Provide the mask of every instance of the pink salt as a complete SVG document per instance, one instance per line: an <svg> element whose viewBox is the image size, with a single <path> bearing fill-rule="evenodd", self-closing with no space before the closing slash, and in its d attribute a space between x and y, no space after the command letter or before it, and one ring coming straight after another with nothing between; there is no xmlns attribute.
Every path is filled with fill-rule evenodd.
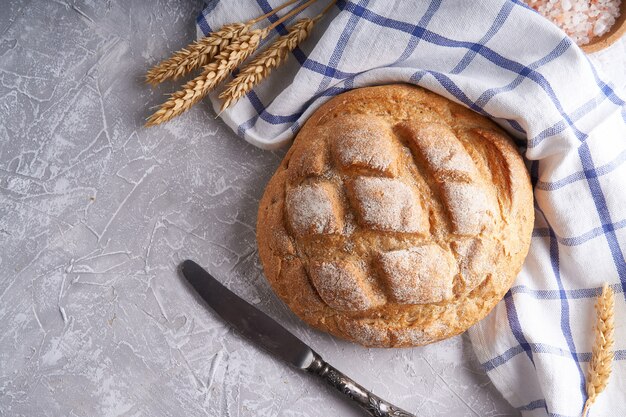
<svg viewBox="0 0 626 417"><path fill-rule="evenodd" d="M621 0L524 0L527 4L557 25L580 46L585 45L592 41L594 38L599 37L608 32L620 14L620 8Z"/></svg>

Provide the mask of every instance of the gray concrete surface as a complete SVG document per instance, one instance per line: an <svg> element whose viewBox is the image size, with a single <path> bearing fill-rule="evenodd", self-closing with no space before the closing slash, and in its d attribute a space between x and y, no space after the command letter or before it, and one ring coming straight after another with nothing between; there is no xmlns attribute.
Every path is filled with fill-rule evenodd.
<svg viewBox="0 0 626 417"><path fill-rule="evenodd" d="M355 416L361 414L312 378L291 369L247 343L198 302L182 283L175 270L180 260L191 257L207 267L229 287L283 323L341 369L378 394L422 416L518 416L496 392L476 361L468 339L462 336L422 348L398 350L366 349L315 331L299 322L273 294L261 274L254 234L257 204L264 186L284 153L260 151L240 140L219 121L205 102L171 124L148 130L141 127L150 107L159 104L172 85L153 90L141 83L147 67L190 41L195 34L194 19L202 4L197 1L3 1L0 10L0 416ZM624 42L597 58L609 73L623 75L626 49Z"/></svg>

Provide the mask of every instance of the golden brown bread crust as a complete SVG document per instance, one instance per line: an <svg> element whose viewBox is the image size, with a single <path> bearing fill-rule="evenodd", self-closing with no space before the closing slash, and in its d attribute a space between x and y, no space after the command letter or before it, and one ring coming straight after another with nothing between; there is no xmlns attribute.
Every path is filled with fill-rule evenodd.
<svg viewBox="0 0 626 417"><path fill-rule="evenodd" d="M532 190L524 163L510 139L491 121L433 93L408 84L362 88L339 95L320 107L305 124L266 189L259 208L256 237L265 274L275 291L302 320L319 329L366 346L399 347L422 345L459 334L484 317L506 293L520 269L529 247L534 216Z"/></svg>

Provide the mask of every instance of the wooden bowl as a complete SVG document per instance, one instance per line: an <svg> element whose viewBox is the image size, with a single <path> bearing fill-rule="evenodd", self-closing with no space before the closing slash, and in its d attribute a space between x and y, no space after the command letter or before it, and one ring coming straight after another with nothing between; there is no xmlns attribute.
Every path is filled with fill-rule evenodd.
<svg viewBox="0 0 626 417"><path fill-rule="evenodd" d="M589 43L580 47L587 53L591 53L599 51L608 47L618 40L626 31L626 0L622 0L620 6L620 15L608 32L600 37L595 38Z"/></svg>

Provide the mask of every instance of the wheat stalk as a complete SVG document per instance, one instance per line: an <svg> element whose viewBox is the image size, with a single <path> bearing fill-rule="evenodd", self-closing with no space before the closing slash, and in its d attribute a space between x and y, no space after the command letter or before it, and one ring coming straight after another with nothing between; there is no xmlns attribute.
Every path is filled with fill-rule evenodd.
<svg viewBox="0 0 626 417"><path fill-rule="evenodd" d="M226 47L236 38L247 32L251 26L250 22L246 23L237 23L225 25L219 30L189 45L185 48L175 53L169 58L156 65L147 72L146 77L146 82L151 84L156 85L168 79L176 79L189 73L195 69L205 65L222 50Z"/></svg>
<svg viewBox="0 0 626 417"><path fill-rule="evenodd" d="M169 58L156 65L147 72L146 77L146 82L151 84L156 85L168 79L176 79L189 73L195 69L202 67L208 64L210 60L231 43L236 38L247 32L256 23L274 14L299 0L290 0L264 14L245 23L236 23L224 25L220 30L216 31L178 51Z"/></svg>
<svg viewBox="0 0 626 417"><path fill-rule="evenodd" d="M276 27L316 2L318 0L309 0L296 7L264 29L249 30L253 25L299 0L290 0L262 16L251 20L244 24L245 29L237 36L231 36L227 44L216 46L220 51L211 58L200 58L201 53L194 55L196 60L184 61L194 54L187 50L175 58L173 62L180 64L179 60L189 63L189 68L195 67L200 59L207 63L203 68L203 72L197 77L187 82L180 91L171 94L168 100L160 106L158 110L147 119L146 127L157 125L170 120L187 110L203 98L250 56L258 47L261 41ZM158 83L170 75L169 71L173 71L171 76L176 77L179 71L183 74L189 71L185 68L178 68L168 67L168 64L148 75L147 79ZM295 36L296 42L293 46L287 44L288 49L280 56L276 65L284 59L284 54L293 49L297 44L299 36ZM332 0L322 13L313 19L312 23L316 21L333 6L336 0ZM310 31L310 27L306 32L306 37ZM219 37L215 37L216 43Z"/></svg>
<svg viewBox="0 0 626 417"><path fill-rule="evenodd" d="M187 110L203 98L231 73L240 64L255 51L262 39L269 33L267 28L247 32L234 40L215 57L214 61L205 66L202 74L186 83L181 90L171 94L169 99L147 120L145 127L157 125L172 119Z"/></svg>
<svg viewBox="0 0 626 417"><path fill-rule="evenodd" d="M582 416L586 416L590 407L596 400L598 395L606 388L611 371L611 364L614 354L612 349L614 342L614 291L606 284L603 285L602 292L598 297L595 306L596 312L595 341L592 350L592 354L586 378L586 390L588 398L585 403Z"/></svg>
<svg viewBox="0 0 626 417"><path fill-rule="evenodd" d="M305 40L309 35L315 23L319 18L319 16L314 19L308 18L301 19L289 28L288 34L280 37L254 59L231 81L227 84L225 89L218 97L224 100L221 109L223 111L250 91L270 74L273 69L279 66L289 53L294 50L296 46Z"/></svg>

